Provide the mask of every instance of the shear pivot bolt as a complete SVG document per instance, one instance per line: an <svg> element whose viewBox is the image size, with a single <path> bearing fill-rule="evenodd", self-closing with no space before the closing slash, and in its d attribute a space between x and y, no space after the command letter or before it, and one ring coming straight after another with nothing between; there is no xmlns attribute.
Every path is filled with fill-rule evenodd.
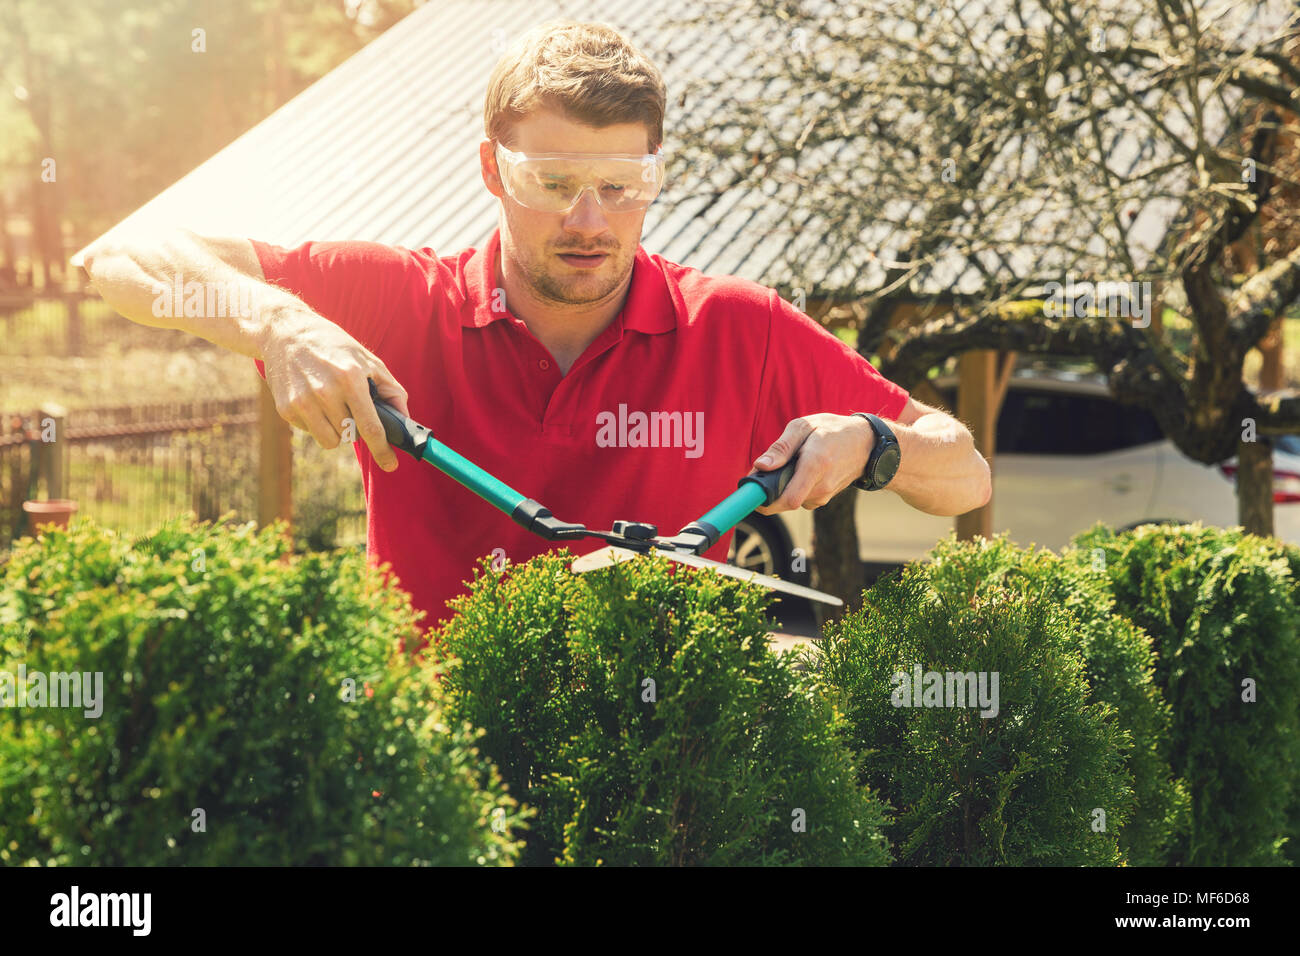
<svg viewBox="0 0 1300 956"><path fill-rule="evenodd" d="M647 540L654 537L657 533L657 527L653 525L644 523L619 520L614 522L612 529L613 533L625 537L638 540Z"/></svg>

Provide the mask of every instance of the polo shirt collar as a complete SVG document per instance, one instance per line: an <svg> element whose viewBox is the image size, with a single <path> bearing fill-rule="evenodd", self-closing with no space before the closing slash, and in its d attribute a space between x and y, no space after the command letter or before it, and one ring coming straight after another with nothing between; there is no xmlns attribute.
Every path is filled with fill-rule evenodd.
<svg viewBox="0 0 1300 956"><path fill-rule="evenodd" d="M642 246L638 245L628 294L622 310L615 319L624 329L653 334L671 331L677 326L676 312L662 269ZM500 245L500 230L498 226L482 249L473 252L465 267L469 308L462 310L461 323L463 327L483 328L497 320L512 315L506 310L494 310L492 305L500 299L496 294L495 264Z"/></svg>

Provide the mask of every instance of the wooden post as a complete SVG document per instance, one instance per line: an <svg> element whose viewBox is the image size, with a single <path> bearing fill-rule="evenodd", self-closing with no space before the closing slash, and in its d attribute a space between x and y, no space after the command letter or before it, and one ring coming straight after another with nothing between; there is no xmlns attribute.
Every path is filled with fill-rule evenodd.
<svg viewBox="0 0 1300 956"><path fill-rule="evenodd" d="M80 310L80 298L78 294L73 292L65 292L63 298L67 314L66 347L68 355L77 356L82 355L82 318Z"/></svg>
<svg viewBox="0 0 1300 956"><path fill-rule="evenodd" d="M1283 334L1282 316L1278 316L1271 323L1267 333L1258 346L1262 359L1259 375L1259 387L1262 394L1280 390L1287 386L1284 367Z"/></svg>
<svg viewBox="0 0 1300 956"><path fill-rule="evenodd" d="M1266 333L1256 346L1261 356L1261 366L1259 372L1259 389L1262 394L1283 389L1286 384L1283 363L1283 333L1282 316L1278 316L1270 324ZM1239 261L1243 272L1254 275L1259 271L1259 258L1257 246L1259 229L1256 224L1230 248Z"/></svg>
<svg viewBox="0 0 1300 956"><path fill-rule="evenodd" d="M67 442L66 437L67 411L63 405L46 401L36 412L36 425L42 440L39 449L38 469L46 484L47 499L67 499ZM49 435L53 440L46 440Z"/></svg>
<svg viewBox="0 0 1300 956"><path fill-rule="evenodd" d="M994 466L997 409L996 392L998 381L997 352L990 350L977 350L964 353L959 358L958 418L968 424L972 431L977 450ZM993 500L986 505L955 518L958 539L967 540L979 535L987 538L992 536L992 516Z"/></svg>
<svg viewBox="0 0 1300 956"><path fill-rule="evenodd" d="M995 422L1000 413L1009 383L1009 379L1017 361L1017 353L1013 351L999 351L997 357L998 367L997 376L993 396L993 417Z"/></svg>
<svg viewBox="0 0 1300 956"><path fill-rule="evenodd" d="M277 412L274 399L264 380L259 393L259 477L258 518L259 526L263 527L280 518L292 522L292 429Z"/></svg>
<svg viewBox="0 0 1300 956"><path fill-rule="evenodd" d="M1165 282L1155 278L1152 282L1150 334L1157 339L1162 339L1164 335L1163 318L1165 291Z"/></svg>

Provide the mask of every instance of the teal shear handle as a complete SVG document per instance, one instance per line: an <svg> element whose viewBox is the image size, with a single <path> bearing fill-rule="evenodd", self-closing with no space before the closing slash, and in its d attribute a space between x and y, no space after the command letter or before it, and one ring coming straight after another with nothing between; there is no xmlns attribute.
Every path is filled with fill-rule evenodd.
<svg viewBox="0 0 1300 956"><path fill-rule="evenodd" d="M551 539L565 537L581 537L574 531L585 530L582 525L573 525L558 521L544 506L515 490L433 437L431 430L403 415L380 398L374 382L369 381L370 393L389 443L417 459L431 464L529 530Z"/></svg>
<svg viewBox="0 0 1300 956"><path fill-rule="evenodd" d="M781 469L748 476L740 479L738 489L699 519L698 523L708 523L723 535L758 507L769 505L781 496L795 471L798 458L797 454Z"/></svg>
<svg viewBox="0 0 1300 956"><path fill-rule="evenodd" d="M674 540L701 555L715 544L729 531L756 508L773 503L784 491L797 467L798 451L781 469L745 476L738 482L738 489L704 515L681 530Z"/></svg>
<svg viewBox="0 0 1300 956"><path fill-rule="evenodd" d="M549 539L576 538L595 536L614 542L659 546L701 554L756 508L772 503L783 493L796 467L798 454L780 470L750 475L740 479L738 489L704 515L670 539L655 538L655 527L634 522L616 522L614 533L587 530L584 525L559 521L541 504L515 490L433 437L431 430L403 415L380 398L375 383L370 381L370 393L389 443L418 460L428 462L529 530Z"/></svg>
<svg viewBox="0 0 1300 956"><path fill-rule="evenodd" d="M370 381L370 392L390 444L417 459L428 462L508 515L512 514L527 498L434 438L430 429L413 421L379 398L375 383Z"/></svg>

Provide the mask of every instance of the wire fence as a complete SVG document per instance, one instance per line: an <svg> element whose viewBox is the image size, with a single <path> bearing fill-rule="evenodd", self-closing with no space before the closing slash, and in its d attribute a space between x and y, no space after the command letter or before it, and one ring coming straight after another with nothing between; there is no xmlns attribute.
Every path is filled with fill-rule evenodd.
<svg viewBox="0 0 1300 956"><path fill-rule="evenodd" d="M64 486L60 494L77 502L77 516L88 516L103 525L129 535L147 533L166 520L190 510L200 520L256 521L258 500L258 400L256 396L226 400L206 400L76 409L62 421L62 437L51 433L51 421L38 410L0 415L0 550L6 550L13 539L31 531L22 504L50 488L41 489L42 455L59 454ZM326 451L303 432L294 432L294 542L304 550L365 545L365 511L359 470L347 446Z"/></svg>

